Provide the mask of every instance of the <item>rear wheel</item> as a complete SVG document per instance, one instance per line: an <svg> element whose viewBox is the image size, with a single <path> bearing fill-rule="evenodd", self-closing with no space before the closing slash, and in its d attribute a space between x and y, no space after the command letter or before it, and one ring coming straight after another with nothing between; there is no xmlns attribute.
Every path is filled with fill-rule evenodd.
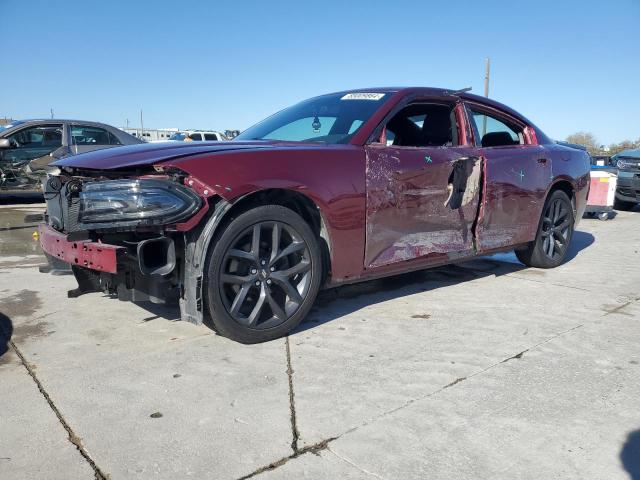
<svg viewBox="0 0 640 480"><path fill-rule="evenodd" d="M573 234L574 220L573 206L567 194L557 189L549 195L545 204L535 240L524 249L516 250L516 255L521 262L528 266L540 268L552 268L561 264L565 257Z"/></svg>
<svg viewBox="0 0 640 480"><path fill-rule="evenodd" d="M244 212L230 222L215 244L210 256L205 283L205 290L213 327L221 334L242 343L258 343L281 337L294 329L307 314L312 306L320 286L322 268L319 244L314 234L306 222L293 211L281 206L267 205Z"/></svg>

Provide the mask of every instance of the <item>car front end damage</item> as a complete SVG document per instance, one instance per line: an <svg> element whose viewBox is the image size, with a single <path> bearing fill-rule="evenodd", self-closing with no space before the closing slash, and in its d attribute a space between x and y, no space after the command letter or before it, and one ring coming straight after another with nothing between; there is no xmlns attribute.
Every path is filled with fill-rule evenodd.
<svg viewBox="0 0 640 480"><path fill-rule="evenodd" d="M219 218L229 205L210 188L183 171L158 167L120 172L65 168L57 175L49 176L43 188L47 207L45 222L39 227L40 243L53 269L70 266L79 286L67 293L71 298L90 292L103 292L123 300L134 301L147 301L163 304L180 303L181 319L202 324L203 315L202 294L202 275L206 248Z"/></svg>

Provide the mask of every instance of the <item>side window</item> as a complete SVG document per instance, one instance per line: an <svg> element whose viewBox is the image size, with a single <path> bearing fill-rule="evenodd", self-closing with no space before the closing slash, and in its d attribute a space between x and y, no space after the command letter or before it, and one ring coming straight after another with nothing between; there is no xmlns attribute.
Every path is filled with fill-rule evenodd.
<svg viewBox="0 0 640 480"><path fill-rule="evenodd" d="M524 144L524 136L523 129L516 124L495 116L492 114L471 108L471 113L476 131L482 147L488 147L507 146Z"/></svg>
<svg viewBox="0 0 640 480"><path fill-rule="evenodd" d="M457 126L452 106L439 104L413 104L404 108L388 121L386 125L386 146L425 147L457 146L458 142Z"/></svg>
<svg viewBox="0 0 640 480"><path fill-rule="evenodd" d="M89 126L77 125L71 125L71 141L72 145L110 145L110 139L109 132L101 128Z"/></svg>
<svg viewBox="0 0 640 480"><path fill-rule="evenodd" d="M195 141L202 141L202 137L200 133L193 133L189 135L189 138Z"/></svg>
<svg viewBox="0 0 640 480"><path fill-rule="evenodd" d="M49 125L26 128L15 133L7 138L12 146L1 154L2 159L13 162L31 160L48 155L62 146L62 137L63 127L59 124Z"/></svg>
<svg viewBox="0 0 640 480"><path fill-rule="evenodd" d="M21 130L8 137L11 143L14 148L41 148L43 149L51 147L51 152L62 145L62 125L48 125L28 128Z"/></svg>
<svg viewBox="0 0 640 480"><path fill-rule="evenodd" d="M205 133L204 135L204 139L207 141L218 141L216 134L211 134Z"/></svg>
<svg viewBox="0 0 640 480"><path fill-rule="evenodd" d="M113 133L109 132L109 139L110 145L123 145Z"/></svg>

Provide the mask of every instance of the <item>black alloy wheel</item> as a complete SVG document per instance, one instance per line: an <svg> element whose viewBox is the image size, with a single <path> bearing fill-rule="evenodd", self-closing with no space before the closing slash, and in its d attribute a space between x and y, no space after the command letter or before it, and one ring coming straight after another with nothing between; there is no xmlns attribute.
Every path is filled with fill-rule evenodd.
<svg viewBox="0 0 640 480"><path fill-rule="evenodd" d="M218 282L226 309L235 320L242 325L258 329L270 328L283 323L297 311L309 289L311 282L311 261L308 247L299 234L289 225L276 221L258 223L244 230L236 239L226 253Z"/></svg>
<svg viewBox="0 0 640 480"><path fill-rule="evenodd" d="M254 343L273 339L288 333L302 320L312 305L320 285L321 263L317 239L305 221L293 211L281 206L269 205L250 210L240 215L229 223L214 247L209 264L206 286L209 309L215 329L222 334L243 343Z"/></svg>
<svg viewBox="0 0 640 480"><path fill-rule="evenodd" d="M573 205L566 193L560 190L554 190L548 197L545 203L540 220L535 240L531 242L524 248L515 251L516 255L521 262L530 267L545 268L552 268L561 264L567 253L572 238L575 221Z"/></svg>
<svg viewBox="0 0 640 480"><path fill-rule="evenodd" d="M570 238L570 230L572 225L571 206L567 204L563 198L556 198L546 205L542 220L542 228L540 233L542 237L542 250L549 259L554 260L560 257L564 257Z"/></svg>

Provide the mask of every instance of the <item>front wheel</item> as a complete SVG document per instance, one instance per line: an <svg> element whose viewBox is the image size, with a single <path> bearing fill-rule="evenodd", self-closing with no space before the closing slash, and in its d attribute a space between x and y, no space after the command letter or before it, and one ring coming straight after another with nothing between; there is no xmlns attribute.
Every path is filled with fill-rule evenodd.
<svg viewBox="0 0 640 480"><path fill-rule="evenodd" d="M561 264L565 257L572 238L574 225L574 216L573 207L567 194L557 189L547 198L539 224L535 240L524 249L515 251L517 258L527 266L539 268L552 268Z"/></svg>
<svg viewBox="0 0 640 480"><path fill-rule="evenodd" d="M214 330L222 335L242 343L258 343L284 336L296 327L311 309L321 283L322 266L319 243L311 228L298 214L287 208L276 205L265 205L242 213L229 223L215 244L209 258L204 288Z"/></svg>

